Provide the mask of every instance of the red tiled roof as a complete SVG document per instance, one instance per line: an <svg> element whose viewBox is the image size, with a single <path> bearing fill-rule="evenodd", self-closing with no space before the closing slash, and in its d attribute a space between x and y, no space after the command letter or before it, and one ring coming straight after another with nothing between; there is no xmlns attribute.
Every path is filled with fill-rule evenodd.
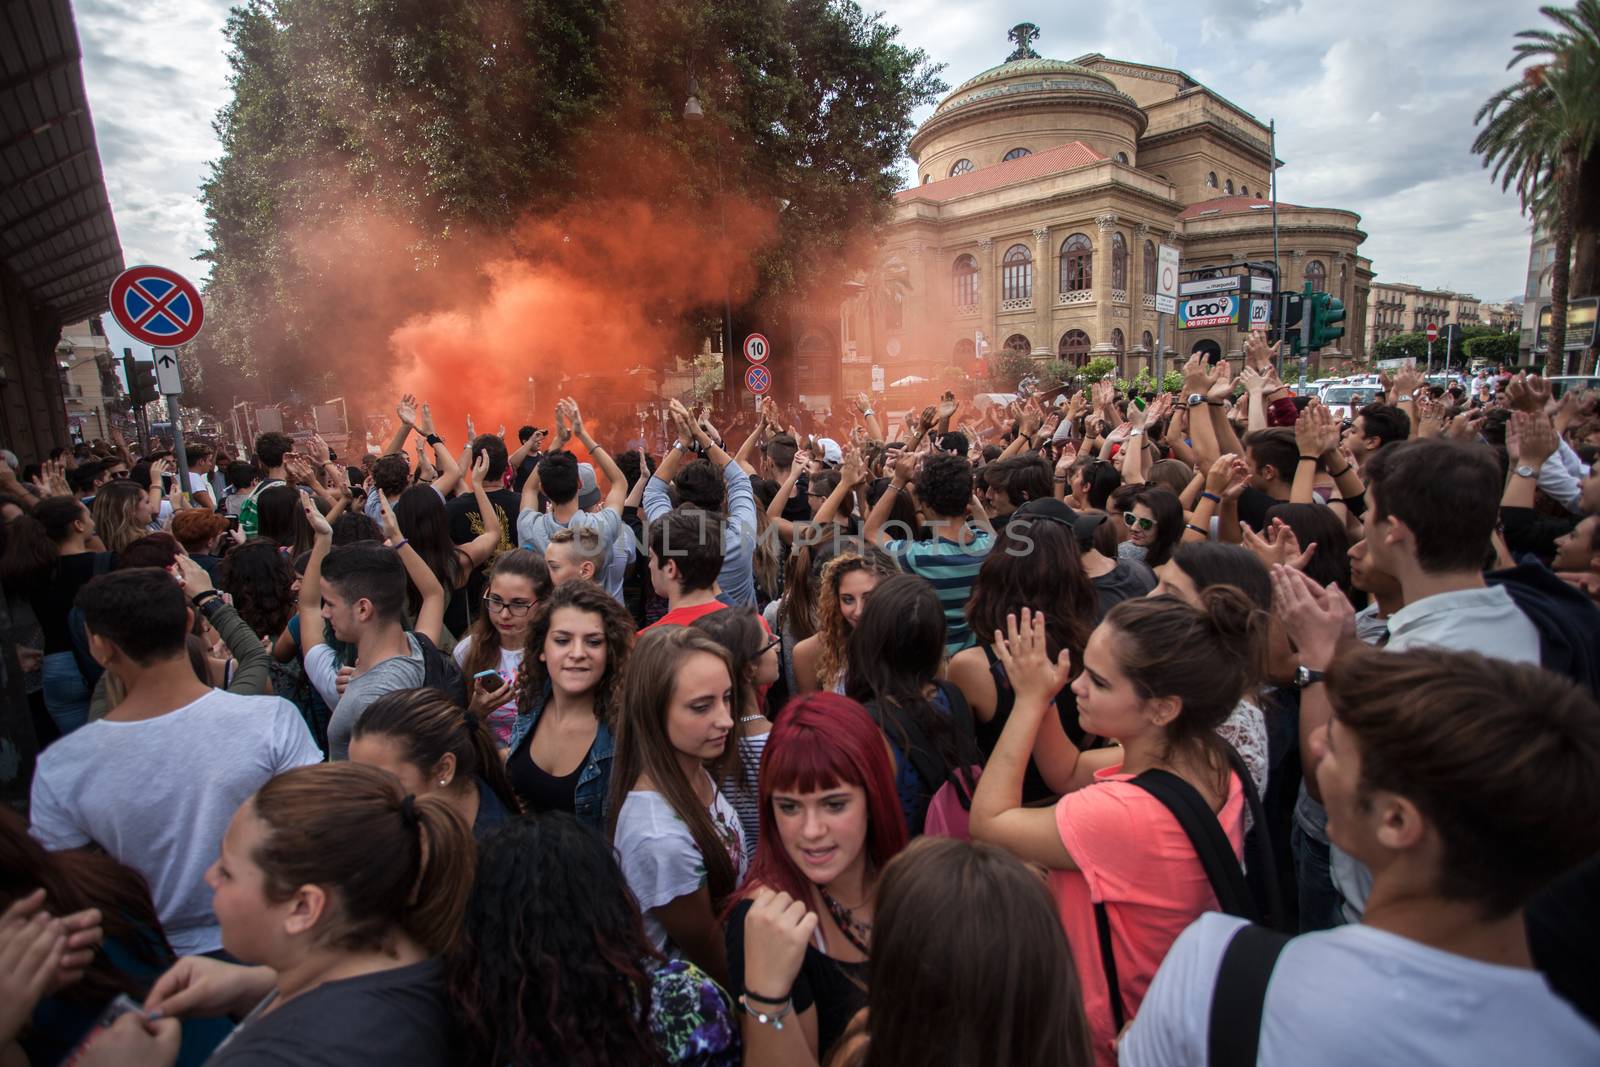
<svg viewBox="0 0 1600 1067"><path fill-rule="evenodd" d="M979 169L957 176L934 180L896 193L895 198L899 201L922 199L939 202L970 194L987 191L1059 173L1101 161L1106 158L1083 143L1074 141L1057 147Z"/></svg>
<svg viewBox="0 0 1600 1067"><path fill-rule="evenodd" d="M1204 213L1208 216L1212 214L1223 215L1237 213L1257 208L1264 211L1270 210L1270 201L1265 198L1252 195L1248 196L1237 196L1220 197L1192 204L1179 213L1178 219L1183 220L1193 219ZM1301 206L1279 201L1279 209L1293 209Z"/></svg>

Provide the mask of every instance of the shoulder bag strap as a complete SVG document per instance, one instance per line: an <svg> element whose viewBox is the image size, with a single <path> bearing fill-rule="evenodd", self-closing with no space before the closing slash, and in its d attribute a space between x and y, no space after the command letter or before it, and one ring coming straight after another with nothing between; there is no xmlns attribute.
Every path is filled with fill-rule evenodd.
<svg viewBox="0 0 1600 1067"><path fill-rule="evenodd" d="M1113 1033L1120 1034L1125 1024L1125 1007L1121 994L1114 955L1108 914L1104 902L1094 902L1094 908L1099 947L1103 972L1107 986L1113 1023Z"/></svg>
<svg viewBox="0 0 1600 1067"><path fill-rule="evenodd" d="M1208 1023L1207 1067L1254 1067L1257 1061L1265 998L1272 973L1283 949L1291 938L1287 935L1253 923L1240 928L1231 939L1222 956L1213 992Z"/></svg>
<svg viewBox="0 0 1600 1067"><path fill-rule="evenodd" d="M1273 846L1263 805L1252 776L1238 751L1231 743L1220 738L1230 766L1241 782L1253 826L1245 838L1246 882L1264 923L1274 929L1283 929L1286 916Z"/></svg>
<svg viewBox="0 0 1600 1067"><path fill-rule="evenodd" d="M868 709L882 729L891 720L897 729L898 737L891 733L890 738L898 744L901 736L905 739L905 757L930 795L936 793L949 776L930 741L908 713L897 705L874 700Z"/></svg>
<svg viewBox="0 0 1600 1067"><path fill-rule="evenodd" d="M1178 821L1195 850L1223 912L1255 922L1259 917L1259 911L1250 893L1243 870L1215 814L1195 788L1178 776L1164 770L1150 769L1133 778L1132 783L1147 791L1165 806Z"/></svg>

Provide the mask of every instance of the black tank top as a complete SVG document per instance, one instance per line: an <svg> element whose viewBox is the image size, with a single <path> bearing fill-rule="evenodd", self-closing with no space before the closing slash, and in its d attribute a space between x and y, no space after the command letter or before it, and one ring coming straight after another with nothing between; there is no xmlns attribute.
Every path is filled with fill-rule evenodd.
<svg viewBox="0 0 1600 1067"><path fill-rule="evenodd" d="M575 793L579 778L588 759L582 760L570 774L558 777L547 772L531 759L531 742L537 729L537 724L521 740L507 762L506 769L510 784L529 812L540 813L554 811L575 812Z"/></svg>
<svg viewBox="0 0 1600 1067"><path fill-rule="evenodd" d="M986 758L991 754L999 739L1014 707L1015 695L1004 667L990 646L982 645L996 691L995 711L991 719L986 723L973 715L975 736ZM1080 724L1075 695L1068 684L1055 697L1057 713L1067 737L1081 750L1102 747L1103 739L1085 733ZM1031 755L1024 775L1023 801L1027 803L1050 798L1056 794L1045 781Z"/></svg>

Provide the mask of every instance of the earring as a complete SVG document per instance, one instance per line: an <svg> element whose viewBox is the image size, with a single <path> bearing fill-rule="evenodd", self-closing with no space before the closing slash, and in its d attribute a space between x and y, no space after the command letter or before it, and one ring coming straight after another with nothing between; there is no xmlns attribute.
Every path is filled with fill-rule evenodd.
<svg viewBox="0 0 1600 1067"><path fill-rule="evenodd" d="M447 782L444 778L439 780L439 784L442 788L447 785Z"/></svg>

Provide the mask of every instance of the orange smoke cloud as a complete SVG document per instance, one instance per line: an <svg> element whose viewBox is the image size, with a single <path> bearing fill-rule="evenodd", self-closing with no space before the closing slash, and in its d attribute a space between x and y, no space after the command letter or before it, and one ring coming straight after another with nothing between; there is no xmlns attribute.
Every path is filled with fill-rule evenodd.
<svg viewBox="0 0 1600 1067"><path fill-rule="evenodd" d="M610 411L655 397L653 370L671 367L673 355L693 355L695 342L683 330L686 315L697 309L720 308L726 294L736 305L754 291L757 281L756 257L776 235L776 214L737 197L691 206L670 216L641 201L612 200L524 221L496 247L484 246L482 273L488 288L467 284L468 298L450 309L413 316L388 338L401 369L393 386L395 393L411 391L430 404L439 426L461 426L470 413L480 433L530 422L548 428L556 396L573 394L588 405L607 404ZM530 378L535 379L535 409L529 410ZM648 372L623 377L637 366Z"/></svg>

